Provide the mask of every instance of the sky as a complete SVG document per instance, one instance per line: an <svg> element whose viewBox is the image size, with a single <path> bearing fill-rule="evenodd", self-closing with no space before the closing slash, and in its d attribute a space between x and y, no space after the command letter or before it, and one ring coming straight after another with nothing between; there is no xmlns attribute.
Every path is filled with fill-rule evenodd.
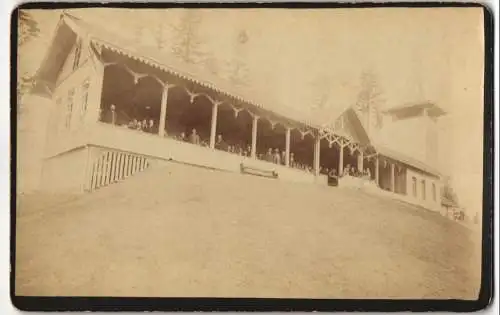
<svg viewBox="0 0 500 315"><path fill-rule="evenodd" d="M368 71L375 73L386 107L431 100L448 113L439 119L439 158L441 171L449 176L462 204L472 213L480 210L482 195L483 68L484 47L483 36L483 16L480 8L417 8L408 9L394 8L374 9L327 9L293 10L287 9L203 10L199 33L204 49L216 57L220 64L237 58L246 64L248 71L247 79L252 89L280 111L293 111L317 121L330 119L355 102L359 87L361 72ZM183 14L182 9L160 10L82 9L69 11L93 24L99 25L124 37L132 36L139 25L146 29L142 39L145 45L154 45L153 38L147 30L155 30L162 23L167 47L173 42L173 33L168 25L175 25ZM60 11L46 10L32 12L40 24L41 36L22 48L45 51L59 18ZM20 53L20 71L31 72L38 67L44 54L24 54ZM314 109L320 94L329 94L324 110ZM239 44L237 39L242 30L249 38L244 44Z"/></svg>

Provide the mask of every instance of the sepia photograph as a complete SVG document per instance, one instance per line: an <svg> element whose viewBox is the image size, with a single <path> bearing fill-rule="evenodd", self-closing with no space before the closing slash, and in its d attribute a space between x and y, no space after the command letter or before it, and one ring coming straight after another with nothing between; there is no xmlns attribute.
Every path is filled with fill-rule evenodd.
<svg viewBox="0 0 500 315"><path fill-rule="evenodd" d="M258 8L52 8L20 8L17 13L17 70L16 140L15 249L14 296L29 297L250 298L313 299L478 300L482 286L483 218L484 165L485 71L485 9L478 7Z"/></svg>

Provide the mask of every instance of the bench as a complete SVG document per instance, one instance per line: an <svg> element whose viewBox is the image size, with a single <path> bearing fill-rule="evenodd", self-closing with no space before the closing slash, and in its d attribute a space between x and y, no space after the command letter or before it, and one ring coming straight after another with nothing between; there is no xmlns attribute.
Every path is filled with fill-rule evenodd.
<svg viewBox="0 0 500 315"><path fill-rule="evenodd" d="M278 178L278 174L276 171L272 170L267 170L259 168L249 166L245 166L242 162L240 165L240 170L242 174L247 174L251 175L258 176L273 178Z"/></svg>

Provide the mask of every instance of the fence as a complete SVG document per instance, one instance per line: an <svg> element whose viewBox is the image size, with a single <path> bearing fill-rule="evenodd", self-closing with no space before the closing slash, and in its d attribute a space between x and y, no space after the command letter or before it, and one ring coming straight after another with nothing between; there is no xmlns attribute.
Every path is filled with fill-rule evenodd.
<svg viewBox="0 0 500 315"><path fill-rule="evenodd" d="M145 157L135 154L118 151L106 150L100 154L100 156L96 159L91 167L90 183L89 192L97 189L122 180L134 174L144 170L150 166L150 161Z"/></svg>

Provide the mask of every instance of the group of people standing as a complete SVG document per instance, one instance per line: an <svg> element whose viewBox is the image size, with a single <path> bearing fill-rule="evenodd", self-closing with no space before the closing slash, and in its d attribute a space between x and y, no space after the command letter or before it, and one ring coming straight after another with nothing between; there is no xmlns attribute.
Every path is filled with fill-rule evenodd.
<svg viewBox="0 0 500 315"><path fill-rule="evenodd" d="M103 112L102 110L100 113L100 120L113 125L117 125L125 127L129 129L141 131L151 133L158 133L158 125L155 120L150 118L146 118L146 117L141 120L136 118L131 119L122 114L118 113L114 104L111 104L107 110Z"/></svg>
<svg viewBox="0 0 500 315"><path fill-rule="evenodd" d="M158 123L153 119L149 119L145 118L141 120L134 118L127 121L121 118L116 111L116 107L112 104L104 114L101 111L101 121L116 125L121 125L130 129L156 134L158 133ZM215 149L247 157L251 157L251 146L247 144L233 144L229 143L223 138L222 134L218 134L215 141ZM356 167L347 164L344 169L342 174L338 174L337 170L333 168L331 169L323 167L320 168L320 173L330 177L347 176L345 175L371 180L371 173L369 167L361 171ZM286 165L286 151L278 148L268 148L267 151L258 153L257 159L280 165ZM208 147L209 145L208 141L200 136L194 127L188 136L185 131L171 137L180 141L187 142L197 145ZM297 161L292 151L289 158L289 166L306 172L313 173L313 168L311 165Z"/></svg>
<svg viewBox="0 0 500 315"><path fill-rule="evenodd" d="M247 144L230 144L223 138L222 134L218 134L215 143L215 149L232 153L237 154L241 156L251 157L251 145ZM258 153L256 157L261 160L280 165L286 165L286 151L278 148L268 148L267 151ZM306 171L313 172L312 166L296 161L294 153L290 153L289 166Z"/></svg>
<svg viewBox="0 0 500 315"><path fill-rule="evenodd" d="M222 134L218 134L214 145L215 149L228 152L242 156L250 157L251 155L251 146L240 143L233 144L229 143L223 138Z"/></svg>
<svg viewBox="0 0 500 315"><path fill-rule="evenodd" d="M143 119L142 121L135 119L131 119L127 125L127 128L135 130L142 131L155 134L159 132L158 131L154 120L152 119L146 120L148 119Z"/></svg>
<svg viewBox="0 0 500 315"><path fill-rule="evenodd" d="M187 142L192 143L190 144L200 145L206 147L208 147L208 142L200 136L195 128L192 128L190 134L188 135L184 132L179 133L178 135L174 135L173 138L180 141Z"/></svg>
<svg viewBox="0 0 500 315"><path fill-rule="evenodd" d="M345 167L342 175L348 175L354 177L362 178L364 179L371 180L371 172L369 168L366 168L362 171L360 170L356 167L352 166L349 164L348 163Z"/></svg>

